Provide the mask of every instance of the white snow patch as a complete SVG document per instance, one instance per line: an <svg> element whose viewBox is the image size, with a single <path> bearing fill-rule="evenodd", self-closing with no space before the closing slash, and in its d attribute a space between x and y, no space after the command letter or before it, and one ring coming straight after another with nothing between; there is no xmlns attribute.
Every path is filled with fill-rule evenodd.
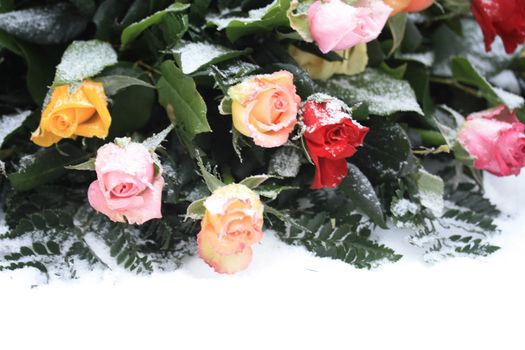
<svg viewBox="0 0 525 350"><path fill-rule="evenodd" d="M519 350L525 348L523 333L523 316L525 312L525 281L522 276L525 266L525 211L522 204L525 193L525 173L518 177L499 178L487 175L485 181L487 194L506 213L497 221L503 233L494 240L502 249L490 257L481 259L453 258L434 265L423 264L420 250L406 243L407 232L397 228L382 232L380 241L405 255L399 263L384 265L372 271L356 269L340 261L315 257L304 249L283 244L270 232L266 233L262 243L254 247L254 259L247 271L231 276L217 275L197 257L187 258L183 267L177 271L140 277L123 271L91 271L78 280L58 281L35 288L30 288L40 276L29 270L13 273L0 273L1 344L7 348L66 349L75 343L75 350L116 348L137 349L247 349L374 349L492 349Z"/></svg>
<svg viewBox="0 0 525 350"><path fill-rule="evenodd" d="M5 115L0 118L0 148L4 142L6 137L19 128L31 113L31 111L24 111L19 113L11 115Z"/></svg>

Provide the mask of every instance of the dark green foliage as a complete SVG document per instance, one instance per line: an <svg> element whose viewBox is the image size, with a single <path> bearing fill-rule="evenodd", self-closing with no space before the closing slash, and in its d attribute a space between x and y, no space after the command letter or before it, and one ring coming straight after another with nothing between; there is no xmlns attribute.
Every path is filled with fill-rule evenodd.
<svg viewBox="0 0 525 350"><path fill-rule="evenodd" d="M362 216L357 214L349 216L343 225L334 227L325 213L321 213L312 218L305 217L297 222L309 230L302 230L298 227L289 225L284 232L279 232L280 237L285 243L302 245L320 257L329 257L349 263L359 268L370 268L384 261L396 261L400 259L401 255L396 254L393 250L370 239L370 226L362 222Z"/></svg>

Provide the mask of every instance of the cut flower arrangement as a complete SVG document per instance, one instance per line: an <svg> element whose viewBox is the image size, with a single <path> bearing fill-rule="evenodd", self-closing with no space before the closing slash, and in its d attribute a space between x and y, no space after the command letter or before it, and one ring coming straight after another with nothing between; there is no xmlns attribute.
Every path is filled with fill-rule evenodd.
<svg viewBox="0 0 525 350"><path fill-rule="evenodd" d="M285 243L303 246L318 256L339 259L363 269L399 260L402 256L378 241L393 227L404 227L409 242L420 248L424 259L430 262L456 255L486 256L498 250L489 240L499 230L492 221L500 213L483 195L482 179L484 170L498 176L517 176L525 165L525 57L522 45L525 40L525 7L517 0L217 0L172 1L164 0L0 0L0 192L7 231L0 236L0 271L34 267L49 277L75 278L79 267L118 265L139 273L176 269L187 255L196 254L218 273L232 274L247 269L257 256L251 248L262 240L267 229L275 232Z"/></svg>

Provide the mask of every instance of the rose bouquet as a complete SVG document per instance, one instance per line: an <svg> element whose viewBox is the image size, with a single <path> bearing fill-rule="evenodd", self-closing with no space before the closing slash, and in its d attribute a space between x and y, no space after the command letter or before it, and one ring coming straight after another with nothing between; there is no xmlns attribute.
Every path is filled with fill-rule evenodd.
<svg viewBox="0 0 525 350"><path fill-rule="evenodd" d="M340 259L361 268L402 258L392 249L380 243L382 235L403 233L428 262L455 255L487 255L499 249L490 243L490 235L498 231L493 220L500 212L483 196L483 170L497 176L517 176L525 165L525 56L520 54L525 37L525 7L516 0L475 1L461 0L186 0L72 0L22 1L0 0L0 155L2 175L0 186L6 232L0 235L0 270L33 267L48 275L75 277L80 266L120 266L139 272L176 268L187 254L198 254L215 272L232 274L246 269L257 256L252 249L270 230L286 243L302 246L320 256Z"/></svg>

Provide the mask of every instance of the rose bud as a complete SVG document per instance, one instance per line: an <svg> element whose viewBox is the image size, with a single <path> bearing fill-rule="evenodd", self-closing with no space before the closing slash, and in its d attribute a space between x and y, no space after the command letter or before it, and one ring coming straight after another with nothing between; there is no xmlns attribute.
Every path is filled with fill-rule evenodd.
<svg viewBox="0 0 525 350"><path fill-rule="evenodd" d="M300 102L300 98L296 93L296 88L293 82L293 75L287 71L281 71L271 74L254 76L230 88L228 94L232 100L232 114L234 127L242 134L252 138L256 145L268 148L281 146L287 141L297 122L297 115Z"/></svg>
<svg viewBox="0 0 525 350"><path fill-rule="evenodd" d="M81 85L71 91L72 87L68 85L62 85L55 88L54 89L49 102L43 110L39 127L32 135L31 140L38 145L44 147L49 147L64 138L75 138L76 136L105 138L108 134L111 123L111 117L107 107L107 99L104 91L103 84L91 81L84 81Z"/></svg>
<svg viewBox="0 0 525 350"><path fill-rule="evenodd" d="M495 0L491 1L481 0L473 0L471 7L474 17L481 27L484 37L485 47L486 51L491 51L491 47L496 35L500 36L503 42L505 49L508 54L512 53L516 50L517 46L525 42L525 5L522 0Z"/></svg>
<svg viewBox="0 0 525 350"><path fill-rule="evenodd" d="M348 171L346 158L350 157L356 153L357 147L361 146L369 129L361 125L352 119L351 110L341 101L328 95L318 94L310 97L302 109L303 121L306 127L304 135L308 152L316 168L315 176L311 185L313 189L337 187L346 176Z"/></svg>
<svg viewBox="0 0 525 350"><path fill-rule="evenodd" d="M351 75L355 75L363 72L368 64L367 48L366 44L358 44L350 49L335 52L342 58L342 61L329 61L311 53L302 50L292 45L289 46L288 51L290 55L309 75L312 79L319 80L326 80L330 78L335 74Z"/></svg>
<svg viewBox="0 0 525 350"><path fill-rule="evenodd" d="M97 180L90 185L88 192L89 203L93 208L109 217L112 221L121 222L127 222L133 224L142 224L149 220L162 217L161 212L161 203L164 180L161 175L156 175L154 161L150 152L141 144L133 142L118 144L110 143L103 146L98 150L95 165L97 176Z"/></svg>
<svg viewBox="0 0 525 350"><path fill-rule="evenodd" d="M474 160L474 167L481 170L485 170L497 176L519 175L521 168L525 166L525 125L519 121L515 113L511 112L503 105L494 108L472 114L467 117L465 122L459 129L457 137L458 141Z"/></svg>
<svg viewBox="0 0 525 350"><path fill-rule="evenodd" d="M382 0L360 0L352 5L340 0L318 0L312 4L308 10L308 15L310 31L312 37L317 44L320 50L324 53L335 50L344 50L352 47L360 43L367 43L377 38L381 32L392 10L389 6L385 5Z"/></svg>
<svg viewBox="0 0 525 350"><path fill-rule="evenodd" d="M238 184L231 184L215 190L212 195L206 199L204 205L206 209L204 217L201 223L201 230L197 236L199 256L211 267L217 272L231 274L244 270L250 264L252 257L251 245L261 240L263 236L262 228L263 224L263 206L258 195L244 185Z"/></svg>

